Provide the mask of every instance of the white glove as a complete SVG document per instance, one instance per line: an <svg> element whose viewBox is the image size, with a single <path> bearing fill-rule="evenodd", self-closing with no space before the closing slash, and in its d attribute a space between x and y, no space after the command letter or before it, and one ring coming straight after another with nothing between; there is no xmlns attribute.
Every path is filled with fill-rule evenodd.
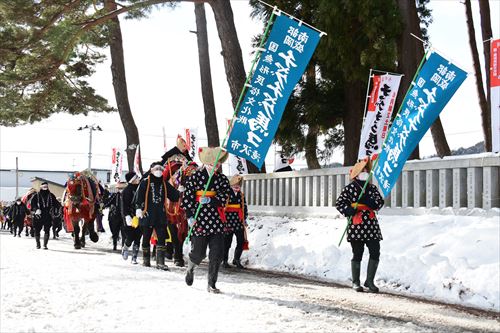
<svg viewBox="0 0 500 333"><path fill-rule="evenodd" d="M42 213L40 209L38 209L35 211L35 215L40 216Z"/></svg>
<svg viewBox="0 0 500 333"><path fill-rule="evenodd" d="M183 192L185 191L185 187L181 185L180 185L177 190L182 193Z"/></svg>
<svg viewBox="0 0 500 333"><path fill-rule="evenodd" d="M203 197L200 199L200 203L202 204L206 204L210 203L211 199L210 197Z"/></svg>
<svg viewBox="0 0 500 333"><path fill-rule="evenodd" d="M132 217L129 215L128 214L125 218L127 227L128 226L131 226L132 224Z"/></svg>
<svg viewBox="0 0 500 333"><path fill-rule="evenodd" d="M140 209L136 209L136 211L135 215L139 218L143 218L144 214L143 216L143 211Z"/></svg>
<svg viewBox="0 0 500 333"><path fill-rule="evenodd" d="M191 227L195 224L196 220L192 217L188 219L188 223L189 227Z"/></svg>

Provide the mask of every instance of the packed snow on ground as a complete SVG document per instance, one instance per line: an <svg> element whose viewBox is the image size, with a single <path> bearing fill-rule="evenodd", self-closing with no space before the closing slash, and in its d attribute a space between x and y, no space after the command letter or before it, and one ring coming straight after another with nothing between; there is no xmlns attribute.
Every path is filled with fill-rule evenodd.
<svg viewBox="0 0 500 333"><path fill-rule="evenodd" d="M376 281L381 290L425 297L442 301L491 310L500 311L500 213L497 209L483 216L461 216L439 215L409 216L378 216L384 240L381 243L381 256ZM350 284L350 262L352 255L350 244L344 240L339 248L338 244L346 224L346 219L340 216L330 219L311 218L307 219L297 219L265 216L267 217L251 217L248 222L249 228L250 251L244 253L244 262L252 267L312 276L344 284ZM365 275L369 249L365 248L362 272L362 283Z"/></svg>
<svg viewBox="0 0 500 333"><path fill-rule="evenodd" d="M186 287L184 280L185 268L176 268L168 261L171 271L167 272L132 264L123 260L119 254L111 252L109 233L103 234L97 244L89 242L84 249L74 250L69 235L62 232L60 240L49 240L49 250L35 249L35 240L30 237L14 237L3 229L0 233L0 332L238 332L443 332L498 331L498 319L493 316L480 316L445 306L386 294L357 293L350 289L286 277L279 277L250 270L227 269L220 272L218 286L224 293L217 295L207 293L206 264L196 269L194 286ZM283 257L283 245L293 258L297 252L282 239L300 239L280 222L275 245L276 253L269 253L269 257L278 260ZM257 249L256 232L253 232L254 247L247 255L263 253ZM313 264L307 256L302 255L303 260ZM304 263L297 260L295 268ZM257 226L265 222L252 221ZM324 259L331 261L335 254ZM296 221L297 225L303 225L302 221Z"/></svg>

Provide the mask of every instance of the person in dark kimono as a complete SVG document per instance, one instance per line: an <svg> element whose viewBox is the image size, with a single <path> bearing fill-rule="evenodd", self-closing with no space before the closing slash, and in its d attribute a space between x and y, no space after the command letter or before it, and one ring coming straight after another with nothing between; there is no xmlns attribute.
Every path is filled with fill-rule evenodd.
<svg viewBox="0 0 500 333"><path fill-rule="evenodd" d="M350 175L351 183L344 187L336 202L336 207L339 212L345 216L351 219L347 234L347 241L351 244L353 255L351 262L351 266L353 289L359 292L363 291L360 281L360 268L365 245L367 246L370 254L367 270L367 275L364 286L367 287L369 292L378 292L379 290L374 283L375 275L378 267L380 254L380 242L383 238L375 212L382 208L384 201L376 186L367 182L371 168L371 160L367 158L357 163L351 170ZM366 186L365 190L361 198L358 203L359 197L365 184Z"/></svg>
<svg viewBox="0 0 500 333"><path fill-rule="evenodd" d="M122 240L123 238L123 227L124 223L122 215L121 200L122 193L121 192L126 185L126 182L119 182L116 186L117 192L113 193L110 193L107 199L104 203L104 208L109 208L108 217L109 225L112 235L113 247L113 251L117 251L117 247L118 241L120 237L120 233L122 233Z"/></svg>
<svg viewBox="0 0 500 333"><path fill-rule="evenodd" d="M136 215L140 220L140 224L143 234L143 244L142 242L144 266L150 267L150 240L154 230L157 236L156 261L156 268L163 270L169 270L165 262L165 255L166 249L165 245L167 234L167 198L171 201L175 202L179 200L179 192L169 183L164 180L163 175L164 168L160 162L153 162L150 167L150 173L147 178L142 180L137 191Z"/></svg>
<svg viewBox="0 0 500 333"><path fill-rule="evenodd" d="M191 241L191 250L188 257L188 266L185 279L187 285L192 286L194 278L194 270L206 256L206 250L209 246L208 286L207 291L213 293L221 292L216 287L219 267L223 259L224 249L224 226L225 220L224 207L229 195L230 188L228 179L225 175L217 171L227 158L229 154L220 148L205 147L199 149L199 158L204 165L188 178L181 206L185 210L189 225L193 230ZM208 185L209 176L212 171L214 175ZM197 209L201 203L200 213L196 216ZM216 164L217 155L219 159Z"/></svg>
<svg viewBox="0 0 500 333"><path fill-rule="evenodd" d="M19 236L17 237L21 237L21 233L23 229L24 225L24 221L25 217L29 214L29 212L26 206L22 201L20 197L19 197L13 205L10 211L9 212L12 223L14 237Z"/></svg>
<svg viewBox="0 0 500 333"><path fill-rule="evenodd" d="M236 175L231 178L230 183L231 189L229 198L225 208L225 213L227 221L224 228L225 234L224 240L225 244L223 264L222 264L224 268L232 268L228 263L228 257L232 242L233 236L236 236L237 244L235 249L232 263L238 268L244 268L240 261L242 253L246 244L248 250L248 243L246 239L246 230L245 225L248 214L247 207L243 192L241 191L241 187L243 179L240 175Z"/></svg>
<svg viewBox="0 0 500 333"><path fill-rule="evenodd" d="M130 172L125 175L126 180L128 184L123 191L121 197L121 209L122 217L125 222L125 243L122 249L122 258L127 261L129 254L129 249L133 244L132 251L132 258L131 260L132 264L137 264L137 260L142 232L138 225L133 225L133 219L135 216L135 209L134 196L137 190L141 177L134 172Z"/></svg>
<svg viewBox="0 0 500 333"><path fill-rule="evenodd" d="M50 230L52 226L52 221L53 211L57 208L59 204L54 194L50 192L47 182L42 182L40 188L39 192L32 197L31 202L31 209L33 213L34 217L33 224L35 231L35 236L37 249L41 248L40 242L40 238L41 230L44 229L44 249L48 249L47 245L50 237Z"/></svg>

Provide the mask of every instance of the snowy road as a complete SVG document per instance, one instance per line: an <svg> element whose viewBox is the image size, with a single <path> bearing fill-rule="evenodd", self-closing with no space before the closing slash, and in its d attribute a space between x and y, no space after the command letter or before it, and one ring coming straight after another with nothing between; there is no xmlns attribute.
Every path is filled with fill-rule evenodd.
<svg viewBox="0 0 500 333"><path fill-rule="evenodd" d="M340 331L387 332L413 332L436 331L442 332L483 331L500 332L500 316L478 311L462 311L453 307L386 294L356 293L349 289L300 279L251 271L240 272L235 270L220 273L218 285L224 294L216 295L206 293L206 271L203 266L197 270L193 287L187 287L184 282L184 269L173 268L169 273L132 265L107 249L109 240L103 236L99 243L78 251L74 250L68 237L49 243L49 251L36 250L33 238L16 238L2 231L0 235L0 332L149 332L172 331L273 332L277 331L324 332Z"/></svg>

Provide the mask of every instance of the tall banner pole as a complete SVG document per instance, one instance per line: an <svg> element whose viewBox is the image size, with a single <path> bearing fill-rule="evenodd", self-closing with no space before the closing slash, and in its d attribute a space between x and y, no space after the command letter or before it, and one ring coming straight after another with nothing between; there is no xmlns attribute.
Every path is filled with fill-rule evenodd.
<svg viewBox="0 0 500 333"><path fill-rule="evenodd" d="M372 81L372 74L373 72L371 68L370 68L368 80L367 85L366 95L364 109L363 119L363 123L364 123L366 116L368 101L370 98L371 97L369 93L369 89Z"/></svg>
<svg viewBox="0 0 500 333"><path fill-rule="evenodd" d="M490 64L490 78L491 122L492 146L492 152L500 152L500 39L496 39L491 41Z"/></svg>
<svg viewBox="0 0 500 333"><path fill-rule="evenodd" d="M228 137L235 117L239 109L242 100L249 82L251 78L254 71L254 68L262 51L262 47L266 40L275 15L276 7L274 8L268 22L255 56L252 63L250 70L247 76L233 113L233 116L226 131L225 136L220 147L224 147L226 143ZM216 168L214 167L209 174L209 178L205 186L203 193L202 198L206 195L209 185L214 174ZM188 244L194 227L194 223L190 228L184 244ZM194 218L196 221L202 206L200 199ZM217 154L214 166L218 164L222 150L221 148Z"/></svg>
<svg viewBox="0 0 500 333"><path fill-rule="evenodd" d="M373 175L373 172L377 165L379 160L380 155L378 154L373 164L373 166L365 183L355 204L353 208L356 210L358 206L359 202L363 195ZM425 61L426 57L430 50L427 50L422 58L420 63L407 91L402 101L404 101L412 88L412 86L421 69L421 68ZM345 228L338 245L340 247L344 237L349 227L352 222L352 217L349 217ZM396 116L399 115L403 107L403 103L402 102L398 109ZM388 136L385 136L382 146L382 150L386 143Z"/></svg>

